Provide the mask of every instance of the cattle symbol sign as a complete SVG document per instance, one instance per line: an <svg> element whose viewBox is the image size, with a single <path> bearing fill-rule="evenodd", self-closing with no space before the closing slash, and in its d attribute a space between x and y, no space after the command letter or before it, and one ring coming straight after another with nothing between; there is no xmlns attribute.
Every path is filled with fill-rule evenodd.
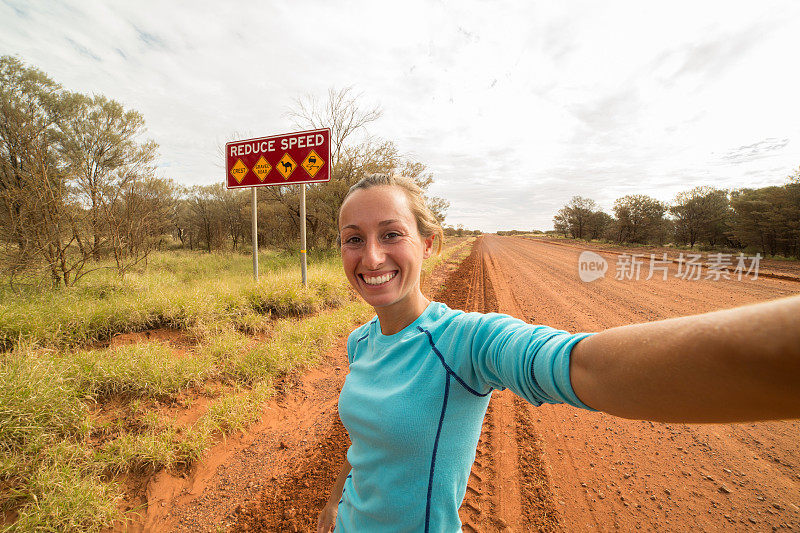
<svg viewBox="0 0 800 533"><path fill-rule="evenodd" d="M236 188L323 182L330 180L330 129L327 128L231 142L225 144L227 188Z"/></svg>
<svg viewBox="0 0 800 533"><path fill-rule="evenodd" d="M258 280L257 196L255 187L266 186L300 184L301 196L300 214L301 260L302 284L307 285L306 252L305 197L305 184L330 181L330 129L325 128L226 143L225 147L227 188L252 187L252 234L253 270L254 280Z"/></svg>

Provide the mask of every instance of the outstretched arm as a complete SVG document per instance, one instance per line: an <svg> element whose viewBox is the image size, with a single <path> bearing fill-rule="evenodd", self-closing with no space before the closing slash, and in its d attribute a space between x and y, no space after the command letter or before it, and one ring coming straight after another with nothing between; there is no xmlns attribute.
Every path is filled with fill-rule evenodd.
<svg viewBox="0 0 800 533"><path fill-rule="evenodd" d="M724 422L790 418L800 418L800 296L699 315L613 328L582 340L571 350L570 378L574 391L581 400L592 408L626 418L690 422Z"/></svg>

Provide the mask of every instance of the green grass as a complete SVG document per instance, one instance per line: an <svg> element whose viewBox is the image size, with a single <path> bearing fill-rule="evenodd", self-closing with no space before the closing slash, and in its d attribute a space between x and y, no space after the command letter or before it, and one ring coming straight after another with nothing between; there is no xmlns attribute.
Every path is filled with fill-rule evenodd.
<svg viewBox="0 0 800 533"><path fill-rule="evenodd" d="M303 320L286 319L276 324L268 342L253 344L227 360L227 370L236 380L245 383L254 383L300 365L315 363L319 355L329 348L335 339L348 333L354 323L365 321L374 311L361 300L334 312L325 312Z"/></svg>
<svg viewBox="0 0 800 533"><path fill-rule="evenodd" d="M66 368L53 359L50 353L39 354L27 350L6 356L0 365L0 482L6 485L6 490L0 492L0 509L18 509L19 514L15 523L7 529L17 531L96 531L116 515L116 491L111 484L101 482L89 448L85 444L91 425L84 399Z"/></svg>
<svg viewBox="0 0 800 533"><path fill-rule="evenodd" d="M81 394L97 398L116 396L145 397L160 399L166 399L189 386L198 385L214 374L213 360L208 357L197 356L187 357L176 357L168 345L155 342L128 345L109 350L80 351L65 358L64 365L68 370Z"/></svg>
<svg viewBox="0 0 800 533"><path fill-rule="evenodd" d="M289 254L263 254L259 282L253 283L250 256L173 252L154 254L146 271L134 271L121 281L111 270L96 271L84 278L78 287L57 290L29 288L13 293L6 285L0 292L0 349L7 350L20 343L31 343L51 347L73 346L111 338L116 333L137 331L162 326L185 329L203 322L230 321L245 331L264 330L262 317L300 316L343 305L349 298L348 284L341 272L341 259L329 253L312 255L308 271L308 287L301 287L299 262Z"/></svg>
<svg viewBox="0 0 800 533"><path fill-rule="evenodd" d="M452 257L458 257L465 256L476 239L476 237L467 237L464 240L442 250L441 254L431 257L423 263L423 274L428 275L439 265L447 261Z"/></svg>
<svg viewBox="0 0 800 533"><path fill-rule="evenodd" d="M180 454L180 445L181 438L178 431L174 426L168 424L161 427L148 428L144 431L138 432L123 432L103 446L95 456L95 460L102 465L103 469L114 474L131 471L153 470L172 467L180 463L188 463L187 459Z"/></svg>
<svg viewBox="0 0 800 533"><path fill-rule="evenodd" d="M17 503L19 513L16 522L7 527L4 531L43 531L80 531L95 532L109 526L117 516L117 503L120 496L115 484L101 479L91 462L86 459L87 451L85 447L60 442L26 473L25 484L20 487Z"/></svg>
<svg viewBox="0 0 800 533"><path fill-rule="evenodd" d="M212 403L209 407L207 412L192 429L183 448L188 451L201 448L196 443L206 443L209 435L219 434L225 436L235 432L244 430L260 417L262 404L275 393L270 383L262 382L251 388L239 393L222 397Z"/></svg>

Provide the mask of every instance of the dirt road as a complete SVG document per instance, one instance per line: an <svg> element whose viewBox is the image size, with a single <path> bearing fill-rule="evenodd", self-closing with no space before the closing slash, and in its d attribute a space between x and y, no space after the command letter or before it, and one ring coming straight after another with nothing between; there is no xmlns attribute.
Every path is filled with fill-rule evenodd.
<svg viewBox="0 0 800 533"><path fill-rule="evenodd" d="M800 528L800 422L723 425L685 425L631 421L563 406L532 407L506 391L493 394L469 490L461 511L465 531L559 529L567 531L634 529L676 531ZM462 265L461 282L469 280L468 286L459 288L453 279L448 290L456 306L479 311L497 311L571 331L595 331L619 325L697 313L799 293L799 283L772 279L732 281L685 281L674 277L676 265L671 267L669 280L616 281L612 270L604 279L585 284L578 279L578 249L511 237L486 236L478 242L474 255ZM537 477L540 471L548 477L545 483Z"/></svg>
<svg viewBox="0 0 800 533"><path fill-rule="evenodd" d="M608 531L621 530L696 531L800 529L800 422L727 425L683 425L631 421L563 406L532 407L507 391L493 393L461 513L465 531ZM336 399L348 369L343 342L312 371L287 377L285 391L269 404L265 420L246 435L220 444L186 480L165 475L151 482L144 530L212 531L232 526L233 531L311 531L350 442L336 415ZM619 325L702 312L799 293L800 283L775 279L732 281L685 281L672 277L677 267L672 264L669 281L616 281L612 270L604 279L586 284L577 275L578 248L509 237L486 236L478 240L471 255L454 271L441 268L429 285L428 296L465 310L497 311L572 331L595 331Z"/></svg>

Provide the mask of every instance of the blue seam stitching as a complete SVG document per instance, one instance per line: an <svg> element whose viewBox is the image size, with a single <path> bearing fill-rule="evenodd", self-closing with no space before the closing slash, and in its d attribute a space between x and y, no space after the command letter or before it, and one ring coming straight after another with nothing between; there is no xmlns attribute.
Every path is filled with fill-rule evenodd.
<svg viewBox="0 0 800 533"><path fill-rule="evenodd" d="M427 494L427 498L425 522L425 533L428 533L430 525L430 514L433 478L434 474L435 462L438 444L445 415L449 393L450 377L450 373L446 372L446 379L443 403L438 427L433 449L429 477L429 482Z"/></svg>
<svg viewBox="0 0 800 533"><path fill-rule="evenodd" d="M424 329L420 325L416 328L427 335L430 344L433 350L438 357L445 368L448 374L453 376L461 385L474 395L481 397L487 396L491 391L482 394L474 390L461 379L446 363L442 355L436 347L430 332Z"/></svg>
<svg viewBox="0 0 800 533"><path fill-rule="evenodd" d="M368 333L356 340L356 345L363 340L367 338L369 334ZM349 358L349 353L348 355L348 360L349 364L352 364L352 360L351 362ZM355 358L355 354L353 354L353 362ZM354 352L355 350L355 345L354 347Z"/></svg>

